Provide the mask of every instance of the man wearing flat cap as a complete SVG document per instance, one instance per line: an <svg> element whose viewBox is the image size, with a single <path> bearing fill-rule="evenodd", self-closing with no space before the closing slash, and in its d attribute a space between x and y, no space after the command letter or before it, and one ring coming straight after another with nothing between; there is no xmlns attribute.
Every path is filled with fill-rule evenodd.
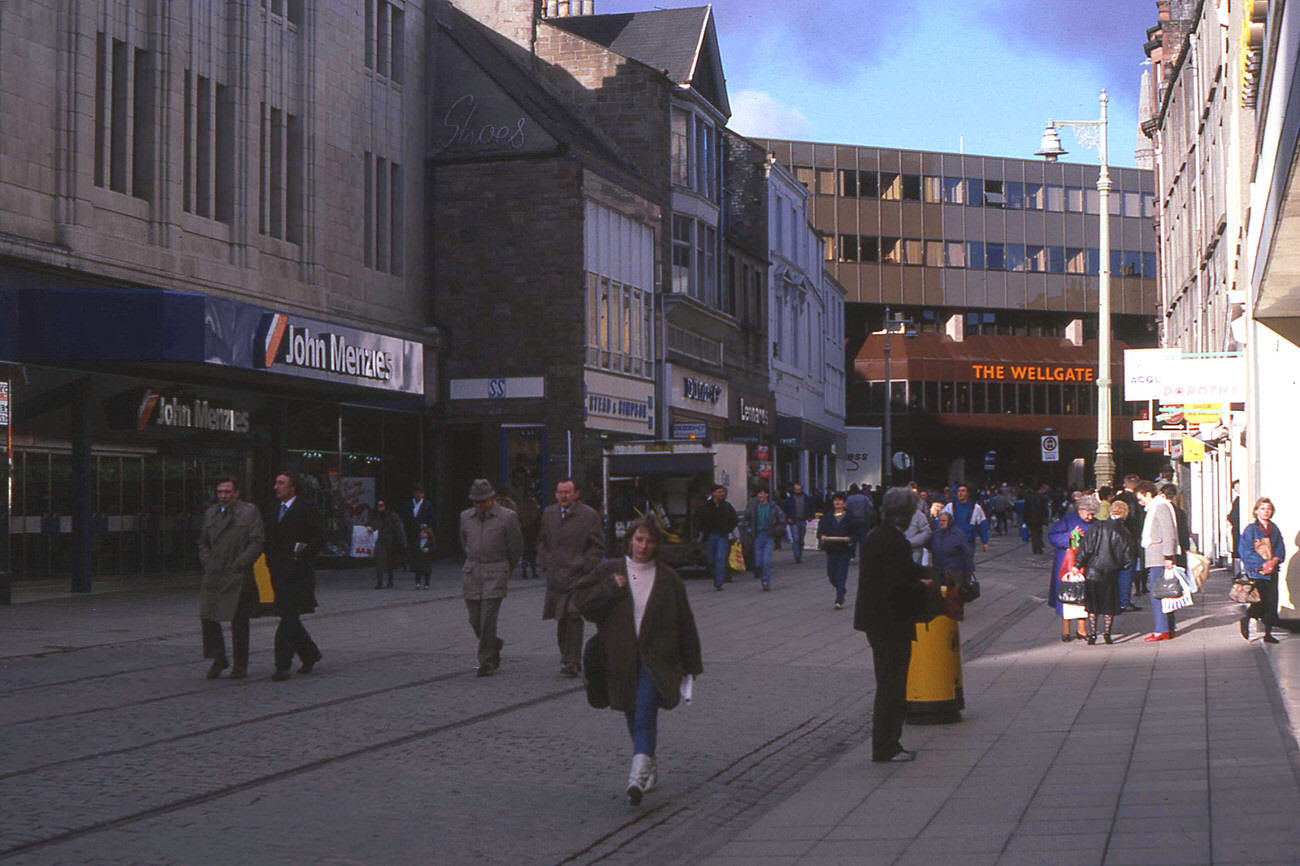
<svg viewBox="0 0 1300 866"><path fill-rule="evenodd" d="M462 570L463 593L471 625L479 641L477 675L481 677L491 676L500 665L500 652L504 643L496 634L498 614L514 564L519 561L523 550L522 532L516 513L496 503L496 492L487 479L477 479L472 484L469 495L473 507L462 512L460 518L461 543L466 557Z"/></svg>

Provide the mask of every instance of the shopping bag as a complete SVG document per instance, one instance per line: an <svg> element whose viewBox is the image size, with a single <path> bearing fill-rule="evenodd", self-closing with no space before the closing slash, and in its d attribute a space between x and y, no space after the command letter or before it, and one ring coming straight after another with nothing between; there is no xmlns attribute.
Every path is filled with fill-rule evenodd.
<svg viewBox="0 0 1300 866"><path fill-rule="evenodd" d="M253 565L255 583L257 587L259 604L274 604L274 593L271 582L271 578L265 555L261 554Z"/></svg>
<svg viewBox="0 0 1300 866"><path fill-rule="evenodd" d="M815 518L807 521L803 529L804 533L804 545L805 549L819 549L819 544L817 534L818 521Z"/></svg>
<svg viewBox="0 0 1300 866"><path fill-rule="evenodd" d="M1199 592L1209 575L1210 561L1207 557L1195 551L1190 551L1186 554L1187 562L1187 571L1196 588Z"/></svg>
<svg viewBox="0 0 1300 866"><path fill-rule="evenodd" d="M744 557L743 546L739 540L736 540L731 543L728 559L728 566L732 571L739 572L747 571Z"/></svg>

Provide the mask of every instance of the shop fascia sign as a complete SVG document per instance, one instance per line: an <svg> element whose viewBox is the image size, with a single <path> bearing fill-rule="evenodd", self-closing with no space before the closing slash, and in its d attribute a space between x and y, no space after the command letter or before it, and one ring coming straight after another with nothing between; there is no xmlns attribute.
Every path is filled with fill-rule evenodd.
<svg viewBox="0 0 1300 866"><path fill-rule="evenodd" d="M715 405L721 400L724 389L720 384L687 375L683 377L683 395L686 399L709 403Z"/></svg>
<svg viewBox="0 0 1300 866"><path fill-rule="evenodd" d="M253 361L256 368L287 374L414 393L423 393L423 344L396 337L368 332L279 312L264 312L261 317L254 339Z"/></svg>
<svg viewBox="0 0 1300 866"><path fill-rule="evenodd" d="M1129 401L1159 400L1162 404L1222 404L1246 402L1246 374L1244 360L1239 354L1206 355L1184 355L1178 348L1165 349L1124 350L1124 400Z"/></svg>
<svg viewBox="0 0 1300 866"><path fill-rule="evenodd" d="M1094 368L1080 365L1041 365L993 364L975 363L971 365L973 380L1057 383L1077 382L1090 383L1095 381L1096 375Z"/></svg>
<svg viewBox="0 0 1300 866"><path fill-rule="evenodd" d="M135 419L136 429L142 432L152 427L178 429L186 429L243 434L251 429L249 410L220 405L199 397L181 397L167 394L155 389L147 389L141 394Z"/></svg>
<svg viewBox="0 0 1300 866"><path fill-rule="evenodd" d="M749 404L743 397L739 397L739 419L741 422L750 423L766 426L769 424L769 414L766 408Z"/></svg>

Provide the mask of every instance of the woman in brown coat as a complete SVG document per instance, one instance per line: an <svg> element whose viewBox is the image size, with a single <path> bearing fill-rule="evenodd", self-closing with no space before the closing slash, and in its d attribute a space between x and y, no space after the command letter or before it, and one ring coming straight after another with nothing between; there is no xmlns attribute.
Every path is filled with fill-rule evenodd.
<svg viewBox="0 0 1300 866"><path fill-rule="evenodd" d="M630 803L635 806L657 783L656 741L658 709L674 709L682 699L683 679L703 672L699 638L683 582L674 570L656 560L661 534L652 520L639 520L629 527L627 557L604 562L578 584L573 594L584 617L596 624L602 646L610 708L624 712L633 742L634 754L626 790Z"/></svg>

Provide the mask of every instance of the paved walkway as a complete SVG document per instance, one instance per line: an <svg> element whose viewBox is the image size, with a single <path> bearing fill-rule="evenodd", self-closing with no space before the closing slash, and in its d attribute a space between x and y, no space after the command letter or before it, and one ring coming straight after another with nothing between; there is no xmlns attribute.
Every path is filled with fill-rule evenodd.
<svg viewBox="0 0 1300 866"><path fill-rule="evenodd" d="M706 668L693 705L665 715L660 722L661 787L634 810L619 795L629 756L621 718L588 709L575 682L559 676L553 624L541 621L541 582L515 581L501 615L506 657L498 677L477 680L455 563L440 564L429 592L414 592L406 575L395 590L375 591L367 569L320 573L321 611L306 622L326 653L318 671L285 684L269 683L272 620L254 621L251 677L242 683L202 679L195 583L97 582L100 593L69 597L58 585L41 589L49 599L0 608L0 798L9 820L0 823L0 861L19 863L462 863L957 864L1291 864L1300 861L1300 789L1291 719L1300 718L1300 639L1287 634L1274 647L1240 640L1224 575L1216 575L1174 642L1144 644L1150 613L1120 616L1114 647L1059 642L1059 621L1041 602L1048 561L1001 537L979 558L984 595L963 622L967 708L961 724L906 729L904 743L921 751L915 764L879 765L869 762L870 652L845 611L835 611L818 553L797 566L778 551L773 593L743 575L719 594L704 580L687 586L703 638Z"/></svg>
<svg viewBox="0 0 1300 866"><path fill-rule="evenodd" d="M1239 608L1226 602L1227 577L1216 572L1172 642L1145 644L1134 628L1150 629L1149 612L1120 617L1117 624L1129 632L1113 646L1059 642L1059 621L1045 608L1013 623L964 669L968 708L961 724L905 728L904 745L920 751L914 764L873 764L865 742L708 858L710 866L737 864L824 866L847 864L978 866L1030 864L1244 864L1294 864L1300 861L1300 786L1293 729L1273 680L1278 675L1294 714L1300 638L1284 635L1276 647L1242 641L1235 617Z"/></svg>

